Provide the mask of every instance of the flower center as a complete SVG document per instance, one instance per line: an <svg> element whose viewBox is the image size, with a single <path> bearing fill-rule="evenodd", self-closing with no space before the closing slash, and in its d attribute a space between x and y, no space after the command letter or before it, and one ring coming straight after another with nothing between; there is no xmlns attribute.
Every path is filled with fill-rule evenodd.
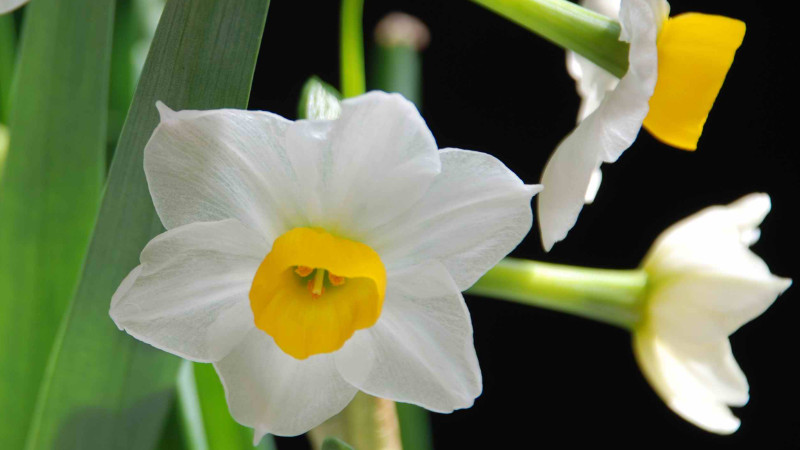
<svg viewBox="0 0 800 450"><path fill-rule="evenodd" d="M256 326L271 336L283 351L300 360L315 354L331 352L340 349L356 330L370 327L376 323L381 313L386 285L386 272L378 254L365 244L337 237L319 229L307 228L294 228L276 239L271 250L260 265L253 280L249 296Z"/></svg>
<svg viewBox="0 0 800 450"><path fill-rule="evenodd" d="M704 124L733 61L734 55L744 38L745 24L741 21L721 16L693 13L686 13L667 19L658 37L658 77L654 93L649 102L650 110L644 121L645 128L658 139L672 146L687 150L696 149Z"/></svg>

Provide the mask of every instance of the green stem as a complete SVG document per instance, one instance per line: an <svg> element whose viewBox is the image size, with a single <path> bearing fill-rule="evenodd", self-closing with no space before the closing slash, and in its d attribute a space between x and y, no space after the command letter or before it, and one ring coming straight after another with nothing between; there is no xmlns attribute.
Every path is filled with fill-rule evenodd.
<svg viewBox="0 0 800 450"><path fill-rule="evenodd" d="M365 90L364 48L362 23L363 7L364 0L342 0L341 7L341 20L340 61L341 86L343 97L348 98L363 94Z"/></svg>
<svg viewBox="0 0 800 450"><path fill-rule="evenodd" d="M11 86L15 64L16 42L16 35L14 19L12 14L0 15L0 123L8 124L8 117L10 109L10 96Z"/></svg>
<svg viewBox="0 0 800 450"><path fill-rule="evenodd" d="M321 449L325 438L333 437L343 440L356 449L385 450L401 450L401 438L394 401L371 396L359 391L349 405L340 413L310 431L309 436L313 449Z"/></svg>
<svg viewBox="0 0 800 450"><path fill-rule="evenodd" d="M538 34L563 48L576 52L618 77L622 77L627 72L628 60L628 44L619 40L620 28L619 23L602 15L566 0L471 0L492 11Z"/></svg>
<svg viewBox="0 0 800 450"><path fill-rule="evenodd" d="M614 270L583 268L510 258L506 258L484 275L467 293L482 296L512 301L523 304L574 314L629 329L633 329L641 321L641 305L647 285L647 274L642 270Z"/></svg>

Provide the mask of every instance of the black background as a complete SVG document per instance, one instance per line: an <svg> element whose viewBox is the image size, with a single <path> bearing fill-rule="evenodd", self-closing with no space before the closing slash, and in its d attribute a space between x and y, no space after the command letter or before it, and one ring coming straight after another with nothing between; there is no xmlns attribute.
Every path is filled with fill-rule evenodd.
<svg viewBox="0 0 800 450"><path fill-rule="evenodd" d="M472 448L484 443L490 448L576 448L607 444L617 448L655 448L686 444L691 448L797 448L800 444L800 381L796 367L798 335L797 288L791 288L768 312L732 336L734 352L751 385L751 403L733 412L743 420L740 430L732 436L718 436L702 431L674 415L652 391L635 364L628 332L571 316L500 301L467 297L475 328L475 342L484 377L484 391L472 408L448 415L432 414L436 448ZM634 268L663 227L710 204L728 203L749 192L762 191L772 195L773 211L762 226L762 239L754 248L779 276L797 276L798 229L795 215L800 161L794 136L797 132L794 83L795 34L779 2L687 1L672 1L673 15L688 10L726 15L747 22L747 36L708 121L697 152L683 152L658 143L644 131L615 165L603 165L604 181L595 203L584 211L568 238L546 255L540 247L537 225L513 255L562 263L611 268ZM578 104L573 82L564 69L564 51L469 1L366 1L365 36L370 40L375 23L387 12L398 10L419 16L431 29L432 41L424 56L423 114L440 146L482 150L498 157L528 183L537 183L549 154L574 125ZM294 119L301 84L313 73L338 86L338 1L310 2L272 0L249 108L269 110ZM306 448L303 439L280 439L281 448Z"/></svg>

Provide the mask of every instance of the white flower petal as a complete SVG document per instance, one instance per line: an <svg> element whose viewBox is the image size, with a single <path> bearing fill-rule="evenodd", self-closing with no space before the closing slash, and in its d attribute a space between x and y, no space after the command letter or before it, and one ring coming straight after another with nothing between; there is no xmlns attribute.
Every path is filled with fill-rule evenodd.
<svg viewBox="0 0 800 450"><path fill-rule="evenodd" d="M726 206L716 206L705 209L673 225L659 236L645 259L644 266L654 279L661 278L671 278L685 274L695 275L699 273L714 274L725 277L743 278L761 283L788 287L787 280L780 280L773 276L764 261L748 248L760 234L757 228L770 209L770 200L766 194L752 194Z"/></svg>
<svg viewBox="0 0 800 450"><path fill-rule="evenodd" d="M358 390L342 379L335 366L333 355L327 354L315 355L303 360L294 359L279 349L270 336L258 329L253 328L241 344L215 365L224 387L231 414L237 422L256 429L256 442L266 433L284 436L295 436L306 432L341 411L353 398Z"/></svg>
<svg viewBox="0 0 800 450"><path fill-rule="evenodd" d="M582 121L598 107L607 93L611 91L617 86L619 79L594 63L574 52L567 51L567 68L568 72L576 82L576 89L581 97L581 104L578 115L578 122ZM617 21L620 7L620 0L584 0L580 2L582 6ZM592 202L587 199L587 203Z"/></svg>
<svg viewBox="0 0 800 450"><path fill-rule="evenodd" d="M269 242L290 228L289 222L299 221L295 195L300 184L289 161L283 135L291 122L272 113L240 110L180 111L176 113L160 103L161 121L144 150L144 167L154 204L163 223L168 229L194 222L204 222L235 218L251 229L260 231Z"/></svg>
<svg viewBox="0 0 800 450"><path fill-rule="evenodd" d="M518 245L528 232L532 222L530 199L542 187L524 185L520 179L496 158L484 153L453 149L441 150L442 171L420 201L394 221L371 231L366 242L377 250L388 269L414 265L430 259L438 260L446 267L460 290L466 289Z"/></svg>
<svg viewBox="0 0 800 450"><path fill-rule="evenodd" d="M30 0L0 0L0 14L8 13L20 7Z"/></svg>
<svg viewBox="0 0 800 450"><path fill-rule="evenodd" d="M154 238L141 253L141 264L124 280L112 299L110 314L116 325L141 341L193 361L214 362L225 356L254 325L248 297L254 274L270 247L259 236L233 219L219 222L190 224L170 230Z"/></svg>
<svg viewBox="0 0 800 450"><path fill-rule="evenodd" d="M416 202L428 188L440 170L438 150L433 136L414 105L399 95L375 91L341 102L342 110L340 118L327 125L301 120L292 126L301 129L291 135L305 147L314 149L314 156L304 161L308 175L303 179L314 180L314 188L322 201L319 206L323 223L315 224L335 232L341 232L359 238L365 231L389 222ZM317 136L316 139L302 139L303 136Z"/></svg>
<svg viewBox="0 0 800 450"><path fill-rule="evenodd" d="M704 343L725 339L746 323L762 314L792 282L772 275L764 279L751 279L710 274L697 274L692 276L678 277L663 283L655 283L648 302L652 325L660 335L671 342Z"/></svg>
<svg viewBox="0 0 800 450"><path fill-rule="evenodd" d="M417 404L435 412L447 412L471 406L482 389L482 379L473 343L473 334L469 313L460 292L444 267L434 261L399 272L391 273L388 282L386 299L381 317L376 325L369 329L358 331L336 355L337 368L347 381L369 394L398 401Z"/></svg>
<svg viewBox="0 0 800 450"><path fill-rule="evenodd" d="M657 56L656 39L659 26L666 17L662 15L666 2L662 0L645 0L641 1L622 1L619 17L622 30L620 39L630 43L629 68L614 90L608 93L595 111L590 114L566 137L555 151L545 168L542 178L544 189L538 200L538 215L544 248L548 251L555 242L562 240L575 223L584 203L592 174L604 162L613 163L634 141L648 112L648 102L653 93L657 76Z"/></svg>
<svg viewBox="0 0 800 450"><path fill-rule="evenodd" d="M640 367L653 388L669 407L683 418L708 431L727 435L737 430L741 422L731 412L726 404L741 405L747 402L748 397L746 380L733 359L727 339L694 351L678 350L669 346L649 330L643 329L634 333L634 348Z"/></svg>

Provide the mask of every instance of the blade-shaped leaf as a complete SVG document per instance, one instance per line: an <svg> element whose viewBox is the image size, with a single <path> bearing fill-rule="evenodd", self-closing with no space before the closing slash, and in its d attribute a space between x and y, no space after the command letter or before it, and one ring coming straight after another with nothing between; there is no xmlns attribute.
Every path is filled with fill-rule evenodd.
<svg viewBox="0 0 800 450"><path fill-rule="evenodd" d="M16 449L22 448L52 344L76 284L99 204L105 173L106 116L114 1L110 0L37 0L27 7L19 52L17 83L12 89L9 116L10 144L0 187L0 341L0 410L4 411L0 425L0 448Z"/></svg>
<svg viewBox="0 0 800 450"><path fill-rule="evenodd" d="M12 14L0 15L0 123L6 123L8 117L10 102L11 81L13 75L15 55L16 37L14 18ZM0 165L0 174L2 171Z"/></svg>
<svg viewBox="0 0 800 450"><path fill-rule="evenodd" d="M166 416L174 400L174 389L179 359L140 343L117 329L108 316L110 298L123 278L137 265L140 251L162 228L151 201L143 170L143 149L158 121L155 101L161 100L174 109L201 109L231 107L246 108L257 54L269 4L269 0L170 0L162 15L113 161L105 194L80 283L53 350L37 407L34 425L29 434L28 449L155 449Z"/></svg>

